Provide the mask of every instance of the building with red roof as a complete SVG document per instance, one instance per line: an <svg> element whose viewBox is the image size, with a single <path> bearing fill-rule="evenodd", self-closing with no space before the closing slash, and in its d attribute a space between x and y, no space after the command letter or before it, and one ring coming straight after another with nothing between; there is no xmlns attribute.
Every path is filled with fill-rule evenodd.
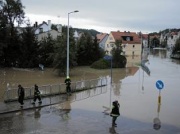
<svg viewBox="0 0 180 134"><path fill-rule="evenodd" d="M114 46L115 48L115 41L117 40L121 40L122 42L123 52L124 52L123 54L127 56L137 55L141 55L142 46L141 39L140 35L134 32L129 32L131 31L125 32L127 31L122 32L118 31L117 32L113 31L109 34L109 36L106 42L105 47L106 54L111 55L111 51Z"/></svg>
<svg viewBox="0 0 180 134"><path fill-rule="evenodd" d="M98 41L99 47L103 49L104 51L105 47L105 43L109 35L106 33L101 33L96 35Z"/></svg>

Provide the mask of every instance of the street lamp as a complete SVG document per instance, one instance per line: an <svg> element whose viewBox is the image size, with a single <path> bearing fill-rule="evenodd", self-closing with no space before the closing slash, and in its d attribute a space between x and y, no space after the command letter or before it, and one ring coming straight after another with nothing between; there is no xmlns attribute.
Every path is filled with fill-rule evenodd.
<svg viewBox="0 0 180 134"><path fill-rule="evenodd" d="M69 15L72 13L80 12L77 10L74 11L68 13L68 21L67 34L67 70L66 77L69 77Z"/></svg>

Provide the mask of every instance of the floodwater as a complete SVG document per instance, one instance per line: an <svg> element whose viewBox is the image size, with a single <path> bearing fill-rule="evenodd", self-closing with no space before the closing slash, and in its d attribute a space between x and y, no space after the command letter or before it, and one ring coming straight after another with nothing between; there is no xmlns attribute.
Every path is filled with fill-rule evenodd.
<svg viewBox="0 0 180 134"><path fill-rule="evenodd" d="M23 87L33 87L35 83L36 84L39 86L46 85L50 85L55 84L64 83L65 77L66 76L58 76L56 71L52 70L54 69L47 68L46 67L44 71L42 71L38 69L27 69L9 68L5 68L1 69L0 67L0 103L1 101L2 103L4 94L7 89L16 88L17 88L20 83ZM78 67L71 70L70 71L71 81L78 81L85 80L96 79L102 77L110 77L111 72L110 69L99 70L88 67ZM128 75L133 75L138 69L138 68L135 64L135 63L140 62L140 58L137 58L136 62L132 61L128 63L131 67L127 67L126 69L113 69L113 73L117 75L113 75L113 79L115 83L116 82L122 79Z"/></svg>
<svg viewBox="0 0 180 134"><path fill-rule="evenodd" d="M57 133L71 134L75 133L80 134L86 134L97 133L104 134L108 133L137 134L180 134L180 106L179 108L180 98L179 86L180 78L180 61L171 59L169 57L169 53L163 50L154 50L146 57L148 60L146 64L150 71L150 75L145 72L142 68L134 65L125 69L112 69L112 84L110 84L110 78L108 85L100 89L98 88L77 93L75 93L67 99L67 101L60 104L48 107L26 111L22 111L15 113L4 115L0 117L0 133L25 133L29 134L44 133ZM35 83L42 84L61 82L63 82L63 77L59 77L52 73L52 71L48 70L50 73L46 74L46 71L43 72L36 70L36 78L33 77L30 72L26 71L27 76L24 78L12 78L13 74L9 77L5 74L7 82L7 77L11 86L17 86L16 83L22 83L26 86L31 86ZM111 73L110 69L108 70L96 70L85 67L80 68L76 68L76 73L72 73L72 79L77 80L106 76L110 77ZM117 120L118 127L111 127L111 117L107 114L110 112L111 104L113 100L118 100L120 104L120 111L121 115ZM96 92L100 90L105 91L100 94L88 97L84 97L84 99L77 99L79 95L83 98L83 95L86 96L92 92ZM156 87L156 83L159 79L164 83L164 87L160 90ZM7 74L11 71L17 76L21 72L25 72L25 71L20 71L8 70ZM29 79L29 85L27 84L25 79ZM46 77L50 74L50 78ZM159 100L159 95L161 99Z"/></svg>

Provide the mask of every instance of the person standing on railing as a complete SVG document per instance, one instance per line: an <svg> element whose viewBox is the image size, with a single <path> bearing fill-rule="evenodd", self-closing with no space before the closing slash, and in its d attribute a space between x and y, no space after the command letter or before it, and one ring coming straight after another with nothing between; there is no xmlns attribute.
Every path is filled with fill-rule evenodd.
<svg viewBox="0 0 180 134"><path fill-rule="evenodd" d="M70 84L71 86L71 81L69 77L68 76L65 80L66 86L66 93L71 95L71 87Z"/></svg>
<svg viewBox="0 0 180 134"><path fill-rule="evenodd" d="M35 104L35 103L38 98L40 105L42 103L41 99L40 92L37 85L35 83L34 88L34 97L33 101L35 101L31 104Z"/></svg>
<svg viewBox="0 0 180 134"><path fill-rule="evenodd" d="M24 103L23 100L24 102L24 97L25 93L24 88L20 85L18 85L18 101L21 105L22 108Z"/></svg>

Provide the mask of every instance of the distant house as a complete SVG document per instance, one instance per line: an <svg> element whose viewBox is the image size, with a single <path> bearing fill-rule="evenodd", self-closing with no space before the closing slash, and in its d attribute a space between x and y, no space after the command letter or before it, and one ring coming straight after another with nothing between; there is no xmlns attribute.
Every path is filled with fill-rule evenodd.
<svg viewBox="0 0 180 134"><path fill-rule="evenodd" d="M109 35L106 33L101 33L96 35L98 41L99 47L103 49L104 50L105 50L105 46L106 40L107 40Z"/></svg>
<svg viewBox="0 0 180 134"><path fill-rule="evenodd" d="M148 47L148 34L142 34L142 41L143 47Z"/></svg>
<svg viewBox="0 0 180 134"><path fill-rule="evenodd" d="M76 42L79 38L79 32L78 34L77 30L74 31L74 36L73 36Z"/></svg>
<svg viewBox="0 0 180 134"><path fill-rule="evenodd" d="M125 32L127 31L121 32L120 31L114 32L115 31L111 32L110 33L108 37L105 44L105 48L106 54L111 55L111 51L114 46L115 48L115 42L116 40L120 40L122 41L123 53L124 55L129 56L133 56L137 55L137 56L141 55L142 46L141 43L141 39L138 34L137 34L134 32L129 32L131 31Z"/></svg>
<svg viewBox="0 0 180 134"><path fill-rule="evenodd" d="M37 37L38 41L42 40L44 38L48 37L48 34L50 34L53 39L55 39L59 36L61 36L61 32L59 32L55 30L51 30L49 31L37 34Z"/></svg>
<svg viewBox="0 0 180 134"><path fill-rule="evenodd" d="M47 23L44 21L40 24L38 26L37 21L34 25L34 30L35 34L37 37L38 41L42 40L44 38L48 37L48 33L49 34L51 35L53 39L56 39L57 37L62 35L62 25L58 24L60 25L57 25L57 29L59 30L55 31L57 30L52 30L51 27L51 20L48 20L48 23Z"/></svg>
<svg viewBox="0 0 180 134"><path fill-rule="evenodd" d="M167 48L172 49L175 45L178 38L180 38L180 31L178 32L172 32L166 33L162 33L160 37L160 44L162 44L164 42L168 43L167 44Z"/></svg>
<svg viewBox="0 0 180 134"><path fill-rule="evenodd" d="M84 34L84 32L78 32L76 29L74 32L73 38L74 36L75 41L78 41Z"/></svg>
<svg viewBox="0 0 180 134"><path fill-rule="evenodd" d="M154 34L156 35L149 35L149 43L150 47L155 48L153 47L158 47L160 42L160 38L159 34Z"/></svg>

